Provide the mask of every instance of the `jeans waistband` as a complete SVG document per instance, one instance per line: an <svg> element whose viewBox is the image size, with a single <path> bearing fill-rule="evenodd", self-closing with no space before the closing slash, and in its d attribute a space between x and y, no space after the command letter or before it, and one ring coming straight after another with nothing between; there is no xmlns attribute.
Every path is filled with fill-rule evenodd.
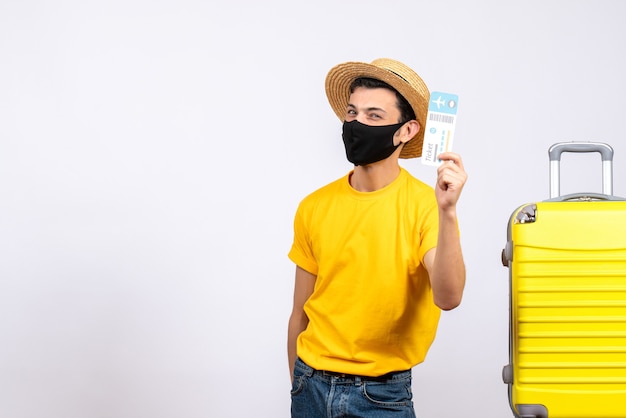
<svg viewBox="0 0 626 418"><path fill-rule="evenodd" d="M309 369L309 374L321 376L328 378L335 378L345 380L356 381L390 382L388 381L405 379L411 377L411 370L396 371L387 373L379 376L367 376L323 370L318 370L311 367L298 358L297 363Z"/></svg>

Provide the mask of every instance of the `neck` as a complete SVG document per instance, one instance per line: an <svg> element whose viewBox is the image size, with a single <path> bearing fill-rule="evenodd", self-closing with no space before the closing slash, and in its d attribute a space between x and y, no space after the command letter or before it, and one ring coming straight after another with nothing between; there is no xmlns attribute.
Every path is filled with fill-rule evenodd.
<svg viewBox="0 0 626 418"><path fill-rule="evenodd" d="M372 192L384 188L395 180L400 175L400 167L396 159L389 158L379 162L363 166L356 166L350 179L350 183L353 188L360 192Z"/></svg>

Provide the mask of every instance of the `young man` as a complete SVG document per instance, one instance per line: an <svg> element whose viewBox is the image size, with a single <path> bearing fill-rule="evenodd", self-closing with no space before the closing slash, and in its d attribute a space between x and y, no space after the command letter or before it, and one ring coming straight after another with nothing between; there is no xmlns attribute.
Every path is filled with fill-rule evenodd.
<svg viewBox="0 0 626 418"><path fill-rule="evenodd" d="M435 188L420 182L399 165L399 158L412 158L421 156L424 129L430 93L421 78L405 64L389 59L378 59L371 63L349 62L332 68L326 77L326 92L332 108L343 122L343 139L348 160L355 165L350 173L307 196L299 205L294 222L294 238L289 257L296 265L294 299L288 330L288 354L292 383L292 417L415 417L411 389L411 368L423 361L435 335L441 309L451 310L460 304L465 282L465 270L459 238L456 205L467 177L460 156L449 152L441 154Z"/></svg>

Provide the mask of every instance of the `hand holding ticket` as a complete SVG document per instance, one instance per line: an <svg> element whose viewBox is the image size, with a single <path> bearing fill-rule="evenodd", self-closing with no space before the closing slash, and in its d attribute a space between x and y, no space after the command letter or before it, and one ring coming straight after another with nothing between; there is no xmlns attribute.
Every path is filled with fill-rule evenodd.
<svg viewBox="0 0 626 418"><path fill-rule="evenodd" d="M422 151L422 163L426 165L438 166L442 163L437 157L440 153L451 151L452 149L453 137L455 128L458 103L458 96L454 94L439 92L432 92L430 98L424 135L424 139Z"/></svg>

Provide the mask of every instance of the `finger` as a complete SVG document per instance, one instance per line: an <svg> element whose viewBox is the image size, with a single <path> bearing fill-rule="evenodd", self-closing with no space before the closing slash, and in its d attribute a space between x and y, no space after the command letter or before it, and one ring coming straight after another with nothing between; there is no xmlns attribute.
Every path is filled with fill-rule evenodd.
<svg viewBox="0 0 626 418"><path fill-rule="evenodd" d="M460 167L464 170L463 165L462 159L460 155L452 152L445 152L440 154L439 154L437 158L445 162L451 162Z"/></svg>
<svg viewBox="0 0 626 418"><path fill-rule="evenodd" d="M463 171L461 167L455 164L451 162L446 162L439 167L438 170L437 184L444 190L459 188L462 188L465 183L467 179L467 174Z"/></svg>

